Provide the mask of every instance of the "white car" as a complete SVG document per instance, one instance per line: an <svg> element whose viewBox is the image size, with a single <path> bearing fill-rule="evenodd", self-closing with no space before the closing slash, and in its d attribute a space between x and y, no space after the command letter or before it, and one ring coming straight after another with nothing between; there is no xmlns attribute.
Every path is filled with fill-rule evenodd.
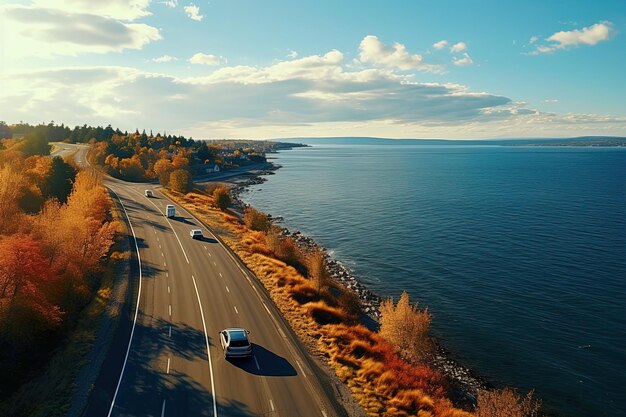
<svg viewBox="0 0 626 417"><path fill-rule="evenodd" d="M220 333L220 342L223 349L225 358L234 357L248 357L252 356L252 346L248 337L249 333L246 329L240 328L229 328L221 331Z"/></svg>
<svg viewBox="0 0 626 417"><path fill-rule="evenodd" d="M145 196L149 198L153 197L153 193L152 190L145 190L144 195L145 193Z"/></svg>
<svg viewBox="0 0 626 417"><path fill-rule="evenodd" d="M190 236L194 239L202 239L203 235L202 231L199 229L192 229L190 232Z"/></svg>

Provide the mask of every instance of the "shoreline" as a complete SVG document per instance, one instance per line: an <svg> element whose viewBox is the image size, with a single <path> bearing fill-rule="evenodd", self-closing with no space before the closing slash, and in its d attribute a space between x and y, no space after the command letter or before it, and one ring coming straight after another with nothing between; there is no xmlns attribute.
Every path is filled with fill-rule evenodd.
<svg viewBox="0 0 626 417"><path fill-rule="evenodd" d="M361 302L364 315L364 325L371 328L378 329L380 316L379 308L384 298L372 291L356 276L352 270L333 257L326 248L319 244L311 237L304 234L298 230L292 231L282 225L284 218L274 216L270 213L266 213L273 223L281 228L283 236L290 236L302 251L309 252L319 249L323 253L326 266L332 279L355 292L358 296ZM464 366L455 358L453 353L445 349L442 343L443 338L430 336L435 346L435 353L429 362L430 366L442 373L448 380L450 384L448 395L453 402L465 406L475 405L478 391L484 389L493 388L493 385L469 368ZM204 180L199 183L204 184L215 181L222 182L228 185L231 191L234 211L242 218L245 208L251 206L243 201L241 196L250 186L264 183L269 180L264 176L273 175L281 166L269 160L264 168L258 169L244 170L237 174L210 181Z"/></svg>

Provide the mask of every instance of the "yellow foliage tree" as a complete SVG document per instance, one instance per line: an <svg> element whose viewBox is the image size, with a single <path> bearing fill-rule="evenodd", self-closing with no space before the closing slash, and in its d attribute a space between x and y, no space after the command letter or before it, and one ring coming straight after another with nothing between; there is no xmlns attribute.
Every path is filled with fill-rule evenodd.
<svg viewBox="0 0 626 417"><path fill-rule="evenodd" d="M427 309L422 311L418 309L417 303L411 306L408 293L404 290L396 306L394 305L393 300L390 298L383 302L380 307L381 317L380 335L396 347L403 358L413 362L418 362L423 359L430 351L431 347L431 342L428 334L431 321L431 316Z"/></svg>
<svg viewBox="0 0 626 417"><path fill-rule="evenodd" d="M483 390L479 392L475 417L537 417L542 401L533 399L534 391L531 390L525 397L521 397L517 392L509 388L505 388L501 390Z"/></svg>

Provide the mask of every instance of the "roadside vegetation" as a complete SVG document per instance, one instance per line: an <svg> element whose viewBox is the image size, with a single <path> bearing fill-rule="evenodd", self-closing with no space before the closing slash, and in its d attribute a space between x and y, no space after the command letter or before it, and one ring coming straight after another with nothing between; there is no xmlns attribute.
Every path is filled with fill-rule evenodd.
<svg viewBox="0 0 626 417"><path fill-rule="evenodd" d="M530 397L522 397L509 390L484 392L480 394L477 410L456 408L447 397L448 384L444 376L429 366L429 358L435 347L428 333L431 317L427 310L420 310L416 304L411 304L407 293L403 293L397 303L390 299L381 306L382 317L379 330L375 331L363 325L359 297L329 277L321 251L302 251L290 237L282 235L281 229L273 226L268 215L250 207L246 209L242 219L218 205L215 192L219 187L209 186L204 193L197 190L186 194L168 192L171 198L192 212L216 232L262 282L270 295L297 334L306 345L332 368L341 381L347 385L355 398L370 416L470 417L535 417L538 403Z"/></svg>
<svg viewBox="0 0 626 417"><path fill-rule="evenodd" d="M0 369L11 378L0 379L0 415L38 415L52 415L50 409L42 414L42 405L36 401L46 394L57 410L62 409L61 401L72 387L71 372L76 372L83 353L83 341L85 325L95 310L86 307L95 300L99 302L108 296L102 285L103 260L109 252L118 224L111 216L111 199L94 171L79 171L70 163L59 157L51 158L47 156L50 149L43 133L35 131L27 134L20 139L2 139L0 143ZM63 358L71 358L72 362L64 362Z"/></svg>

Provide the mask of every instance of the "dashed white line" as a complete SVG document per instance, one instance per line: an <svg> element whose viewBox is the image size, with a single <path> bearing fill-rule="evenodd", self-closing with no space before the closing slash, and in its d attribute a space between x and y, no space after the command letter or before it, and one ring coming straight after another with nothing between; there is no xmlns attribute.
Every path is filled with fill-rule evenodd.
<svg viewBox="0 0 626 417"><path fill-rule="evenodd" d="M170 286L169 285L167 286L168 294L171 294Z"/></svg>
<svg viewBox="0 0 626 417"><path fill-rule="evenodd" d="M162 406L162 410L161 417L164 417L165 413L166 401L164 398Z"/></svg>
<svg viewBox="0 0 626 417"><path fill-rule="evenodd" d="M222 277L223 277L221 272L220 274L219 272L219 276Z"/></svg>
<svg viewBox="0 0 626 417"><path fill-rule="evenodd" d="M159 243L159 248L162 249L161 245Z"/></svg>
<svg viewBox="0 0 626 417"><path fill-rule="evenodd" d="M171 338L171 335L172 327L170 324L169 328L168 337Z"/></svg>
<svg viewBox="0 0 626 417"><path fill-rule="evenodd" d="M208 255L211 257L212 255L209 251Z"/></svg>
<svg viewBox="0 0 626 417"><path fill-rule="evenodd" d="M327 415L325 411L323 410L321 410L321 412L323 416L323 417L327 417Z"/></svg>
<svg viewBox="0 0 626 417"><path fill-rule="evenodd" d="M166 373L169 374L170 372L170 357L169 356L167 362L167 366Z"/></svg>
<svg viewBox="0 0 626 417"><path fill-rule="evenodd" d="M257 359L256 356L253 356L257 369L258 370L260 370L260 367Z"/></svg>
<svg viewBox="0 0 626 417"><path fill-rule="evenodd" d="M269 398L270 406L273 413L275 410L275 408L272 400L270 399Z"/></svg>
<svg viewBox="0 0 626 417"><path fill-rule="evenodd" d="M164 253L161 253L162 257L164 257Z"/></svg>
<svg viewBox="0 0 626 417"><path fill-rule="evenodd" d="M169 273L167 271L166 273L166 277L169 277Z"/></svg>
<svg viewBox="0 0 626 417"><path fill-rule="evenodd" d="M239 314L236 306L234 306L234 309L237 314Z"/></svg>
<svg viewBox="0 0 626 417"><path fill-rule="evenodd" d="M214 266L216 266L216 262L213 262Z"/></svg>
<svg viewBox="0 0 626 417"><path fill-rule="evenodd" d="M271 313L269 309L265 303L263 303L263 305L269 315L271 315Z"/></svg>
<svg viewBox="0 0 626 417"><path fill-rule="evenodd" d="M226 288L227 292L231 293L230 292L230 291L227 285Z"/></svg>
<svg viewBox="0 0 626 417"><path fill-rule="evenodd" d="M167 267L167 263L165 261L164 263L164 267Z"/></svg>
<svg viewBox="0 0 626 417"><path fill-rule="evenodd" d="M171 318L172 313L172 309L171 305L167 306L169 307L169 315Z"/></svg>

